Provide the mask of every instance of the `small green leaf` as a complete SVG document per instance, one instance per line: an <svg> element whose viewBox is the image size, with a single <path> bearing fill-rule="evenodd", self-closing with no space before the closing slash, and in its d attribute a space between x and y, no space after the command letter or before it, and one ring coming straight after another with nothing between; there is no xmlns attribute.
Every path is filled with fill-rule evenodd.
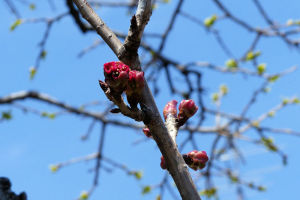
<svg viewBox="0 0 300 200"><path fill-rule="evenodd" d="M163 0L163 3L170 3L170 0Z"/></svg>
<svg viewBox="0 0 300 200"><path fill-rule="evenodd" d="M285 105L287 105L289 103L289 99L285 98L282 100L282 104Z"/></svg>
<svg viewBox="0 0 300 200"><path fill-rule="evenodd" d="M12 118L11 111L4 111L3 110L1 119L6 120L11 120Z"/></svg>
<svg viewBox="0 0 300 200"><path fill-rule="evenodd" d="M49 168L51 171L52 172L54 173L58 171L57 170L59 169L59 166L57 165L50 165Z"/></svg>
<svg viewBox="0 0 300 200"><path fill-rule="evenodd" d="M215 187L211 187L213 188L203 190L200 192L200 196L201 195L205 196L209 198L215 196L217 192L217 189Z"/></svg>
<svg viewBox="0 0 300 200"><path fill-rule="evenodd" d="M31 67L29 69L30 77L29 77L31 81L35 76L36 72L37 71L35 67Z"/></svg>
<svg viewBox="0 0 300 200"><path fill-rule="evenodd" d="M40 54L40 58L43 59L45 59L47 54L47 51L43 50Z"/></svg>
<svg viewBox="0 0 300 200"><path fill-rule="evenodd" d="M260 186L259 185L257 189L260 191L266 191L266 187Z"/></svg>
<svg viewBox="0 0 300 200"><path fill-rule="evenodd" d="M20 25L22 22L22 20L20 19L18 19L11 25L10 30L10 31L14 31L16 27Z"/></svg>
<svg viewBox="0 0 300 200"><path fill-rule="evenodd" d="M268 117L274 117L275 115L275 111L272 111L268 112Z"/></svg>
<svg viewBox="0 0 300 200"><path fill-rule="evenodd" d="M257 72L260 76L261 75L266 71L266 64L264 63L262 63L258 65L257 68Z"/></svg>
<svg viewBox="0 0 300 200"><path fill-rule="evenodd" d="M55 119L56 115L55 113L42 112L41 115L43 117L48 117L50 119Z"/></svg>
<svg viewBox="0 0 300 200"><path fill-rule="evenodd" d="M294 23L296 25L300 25L300 20L295 20Z"/></svg>
<svg viewBox="0 0 300 200"><path fill-rule="evenodd" d="M295 104L300 104L300 99L296 97L297 98L294 98L292 102Z"/></svg>
<svg viewBox="0 0 300 200"><path fill-rule="evenodd" d="M146 194L150 193L152 188L150 187L152 186L145 186L144 188L143 186L142 193L143 195Z"/></svg>
<svg viewBox="0 0 300 200"><path fill-rule="evenodd" d="M218 93L214 93L213 92L212 97L213 102L217 102L219 99L219 94Z"/></svg>
<svg viewBox="0 0 300 200"><path fill-rule="evenodd" d="M258 121L253 121L252 124L252 126L258 128L260 126L260 122Z"/></svg>
<svg viewBox="0 0 300 200"><path fill-rule="evenodd" d="M155 2L153 5L152 3L152 10L154 10L158 8L158 6Z"/></svg>
<svg viewBox="0 0 300 200"><path fill-rule="evenodd" d="M136 179L140 180L143 176L143 172L141 171L137 171L133 173L135 174L134 175Z"/></svg>
<svg viewBox="0 0 300 200"><path fill-rule="evenodd" d="M271 89L270 87L265 87L263 90L263 92L268 93L272 90Z"/></svg>
<svg viewBox="0 0 300 200"><path fill-rule="evenodd" d="M238 177L231 174L230 176L230 180L234 183L238 183L239 182L239 178Z"/></svg>
<svg viewBox="0 0 300 200"><path fill-rule="evenodd" d="M261 55L261 52L260 51L254 52L253 51L249 51L246 56L245 60L248 61L252 60Z"/></svg>
<svg viewBox="0 0 300 200"><path fill-rule="evenodd" d="M270 82L274 82L278 80L279 79L279 75L274 75L268 78L269 83Z"/></svg>
<svg viewBox="0 0 300 200"><path fill-rule="evenodd" d="M51 119L55 119L56 115L55 113L50 113L52 114L48 114L48 117Z"/></svg>
<svg viewBox="0 0 300 200"><path fill-rule="evenodd" d="M48 115L48 113L46 112L42 112L41 115L43 117L47 117Z"/></svg>
<svg viewBox="0 0 300 200"><path fill-rule="evenodd" d="M278 149L274 144L272 139L270 138L263 137L261 140L261 141L265 147L269 150L274 152L278 151Z"/></svg>
<svg viewBox="0 0 300 200"><path fill-rule="evenodd" d="M223 83L220 87L220 92L221 90L222 95L227 95L228 91L228 87L224 84Z"/></svg>
<svg viewBox="0 0 300 200"><path fill-rule="evenodd" d="M29 5L30 10L35 10L36 9L36 5L32 3Z"/></svg>
<svg viewBox="0 0 300 200"><path fill-rule="evenodd" d="M217 15L213 14L215 15L213 15L209 17L204 20L204 25L209 28L210 27L214 24L217 19Z"/></svg>
<svg viewBox="0 0 300 200"><path fill-rule="evenodd" d="M89 197L89 193L86 191L82 191L79 198L81 200L87 200Z"/></svg>
<svg viewBox="0 0 300 200"><path fill-rule="evenodd" d="M228 59L230 60L227 60L225 64L226 64L226 67L233 70L238 68L238 62L237 64L236 60L232 59Z"/></svg>

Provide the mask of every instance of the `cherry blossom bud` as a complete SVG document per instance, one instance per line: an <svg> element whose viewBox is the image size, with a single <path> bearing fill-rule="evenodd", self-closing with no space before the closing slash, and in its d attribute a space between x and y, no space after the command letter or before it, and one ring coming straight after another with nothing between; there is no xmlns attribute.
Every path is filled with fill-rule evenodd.
<svg viewBox="0 0 300 200"><path fill-rule="evenodd" d="M143 131L145 135L149 138L152 138L151 132L150 132L149 128L145 127L147 128L143 128Z"/></svg>
<svg viewBox="0 0 300 200"><path fill-rule="evenodd" d="M175 118L177 114L177 101L175 100L171 100L173 101L168 102L164 108L163 113L164 119L166 120L169 114L173 115Z"/></svg>
<svg viewBox="0 0 300 200"><path fill-rule="evenodd" d="M113 92L120 95L126 89L128 80L129 78L129 67L121 62L110 62L104 64L104 69L105 81L111 89L112 91Z"/></svg>
<svg viewBox="0 0 300 200"><path fill-rule="evenodd" d="M183 157L187 165L194 170L202 169L204 168L206 164L209 159L205 151L199 151L195 150L188 153L189 154L184 154Z"/></svg>
<svg viewBox="0 0 300 200"><path fill-rule="evenodd" d="M129 73L128 85L126 90L127 100L131 107L136 107L138 103L141 99L141 94L143 90L144 86L144 72L132 70Z"/></svg>
<svg viewBox="0 0 300 200"><path fill-rule="evenodd" d="M179 127L185 124L185 122L197 112L198 108L193 100L182 100L179 106L178 123L178 125Z"/></svg>
<svg viewBox="0 0 300 200"><path fill-rule="evenodd" d="M167 168L166 165L165 161L163 156L161 156L161 161L160 165L162 169L166 169Z"/></svg>

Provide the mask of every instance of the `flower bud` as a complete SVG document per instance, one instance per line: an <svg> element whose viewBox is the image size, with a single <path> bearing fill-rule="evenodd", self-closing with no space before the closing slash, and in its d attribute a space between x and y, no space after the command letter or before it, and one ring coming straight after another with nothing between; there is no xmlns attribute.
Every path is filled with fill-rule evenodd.
<svg viewBox="0 0 300 200"><path fill-rule="evenodd" d="M204 168L206 164L209 159L205 151L199 151L195 150L188 153L189 154L184 154L183 157L187 165L194 170L202 169Z"/></svg>
<svg viewBox="0 0 300 200"><path fill-rule="evenodd" d="M112 91L113 92L120 95L126 89L128 80L129 78L129 67L121 62L110 62L104 64L104 69L105 81L111 89Z"/></svg>
<svg viewBox="0 0 300 200"><path fill-rule="evenodd" d="M178 124L178 128L179 127L185 124L185 122L197 112L198 108L193 100L182 100L179 106L178 121L177 126Z"/></svg>
<svg viewBox="0 0 300 200"><path fill-rule="evenodd" d="M171 100L173 101L168 102L164 108L163 113L164 119L166 120L169 114L173 115L175 118L177 114L177 101L175 100Z"/></svg>
<svg viewBox="0 0 300 200"><path fill-rule="evenodd" d="M141 94L144 87L144 72L132 70L129 73L128 85L126 90L127 100L131 107L136 107L138 103L141 99Z"/></svg>
<svg viewBox="0 0 300 200"><path fill-rule="evenodd" d="M152 138L151 132L150 132L149 128L145 127L147 128L143 128L143 131L145 135L149 138Z"/></svg>
<svg viewBox="0 0 300 200"><path fill-rule="evenodd" d="M167 168L166 165L165 161L163 156L161 156L161 161L160 165L162 169L166 169Z"/></svg>

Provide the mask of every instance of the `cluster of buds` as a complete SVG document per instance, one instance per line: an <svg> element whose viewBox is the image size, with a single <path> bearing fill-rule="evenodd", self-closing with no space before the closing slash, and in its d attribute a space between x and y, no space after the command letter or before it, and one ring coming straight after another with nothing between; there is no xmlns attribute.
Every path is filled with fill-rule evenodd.
<svg viewBox="0 0 300 200"><path fill-rule="evenodd" d="M127 97L128 101L131 107L136 107L139 101L140 101L142 90L144 86L144 73L139 71L131 70L130 70L129 66L126 65L121 62L110 62L104 64L104 70L105 82L110 89L113 95L116 96L120 96L125 90Z"/></svg>
<svg viewBox="0 0 300 200"><path fill-rule="evenodd" d="M200 170L204 168L206 164L206 163L209 159L205 151L201 151L193 150L187 154L183 154L182 156L186 164L192 169L196 171L199 169ZM165 157L161 156L161 161L160 165L162 169L167 169L166 163L164 158Z"/></svg>
<svg viewBox="0 0 300 200"><path fill-rule="evenodd" d="M199 169L203 169L205 167L206 163L209 159L205 151L200 151L194 150L188 153L189 154L185 154L184 153L183 158L188 166L195 171Z"/></svg>
<svg viewBox="0 0 300 200"><path fill-rule="evenodd" d="M113 93L116 94L121 95L125 89L126 89L129 76L129 70L130 70L128 66L120 62L110 62L104 64L104 69L105 81L110 88Z"/></svg>
<svg viewBox="0 0 300 200"><path fill-rule="evenodd" d="M198 108L193 100L182 100L179 106L179 112L177 116L177 101L175 100L171 100L173 101L168 102L164 108L163 113L164 118L166 121L169 114L170 116L170 114L175 117L177 122L177 126L179 127L185 124L185 122L197 112Z"/></svg>

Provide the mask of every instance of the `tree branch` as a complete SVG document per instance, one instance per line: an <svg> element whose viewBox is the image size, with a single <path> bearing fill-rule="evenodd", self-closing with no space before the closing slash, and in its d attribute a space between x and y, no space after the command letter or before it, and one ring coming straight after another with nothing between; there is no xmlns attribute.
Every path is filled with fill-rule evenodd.
<svg viewBox="0 0 300 200"><path fill-rule="evenodd" d="M142 99L141 104L147 116L147 120L144 120L144 122L150 130L153 135L153 137L157 144L165 159L168 166L169 171L172 176L177 187L181 195L182 199L187 200L199 200L200 198L196 188L188 171L187 166L178 150L176 145L170 136L163 122L153 98L153 97L147 83L145 81L145 86L142 95ZM85 19L95 28L97 32L110 47L113 51L119 58L120 54L120 49L124 48L122 44L115 35L96 14L93 10L88 4L86 0L73 0L79 9ZM149 18L150 13L144 13L149 9L144 9L151 6L151 0L140 0L137 12L142 17L144 25L145 26ZM139 59L137 55L136 55L135 59L130 59L131 62L128 62L128 60L120 59L121 61L130 66L134 69L141 69ZM146 14L147 18L142 13Z"/></svg>

